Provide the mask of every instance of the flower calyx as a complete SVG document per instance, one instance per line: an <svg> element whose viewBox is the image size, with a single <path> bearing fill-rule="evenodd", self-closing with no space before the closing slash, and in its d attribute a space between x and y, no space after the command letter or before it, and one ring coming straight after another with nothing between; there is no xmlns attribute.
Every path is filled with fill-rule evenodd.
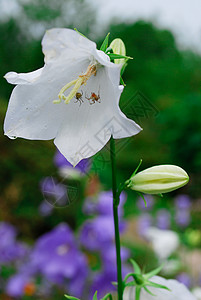
<svg viewBox="0 0 201 300"><path fill-rule="evenodd" d="M163 265L153 270L146 274L143 274L138 264L132 259L130 260L132 264L134 269L134 273L130 273L126 275L123 281L124 288L125 287L135 286L135 292L134 299L139 300L140 300L141 289L142 290L143 289L148 293L153 296L156 296L147 288L148 286L152 287L165 289L171 291L166 286L158 284L149 280L152 277L156 275L162 270L163 266ZM131 276L133 279L133 281L131 281L127 282L127 281Z"/></svg>

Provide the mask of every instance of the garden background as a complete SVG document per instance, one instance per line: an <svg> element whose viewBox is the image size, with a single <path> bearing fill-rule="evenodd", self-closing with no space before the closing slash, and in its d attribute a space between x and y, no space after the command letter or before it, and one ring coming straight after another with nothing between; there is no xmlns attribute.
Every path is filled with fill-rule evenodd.
<svg viewBox="0 0 201 300"><path fill-rule="evenodd" d="M145 234L145 230L151 226L163 230L173 230L179 238L179 244L165 257L170 262L163 276L180 279L190 288L201 287L201 230L200 222L201 206L201 91L200 87L201 75L201 56L194 50L181 49L171 31L159 28L151 22L140 20L119 23L118 19L113 20L101 33L97 25L96 10L84 1L59 1L34 0L30 1L18 1L19 13L0 19L0 117L3 124L9 98L13 86L7 83L3 77L8 71L30 72L43 66L43 55L41 49L41 39L46 29L54 27L76 28L85 35L96 42L99 48L106 34L110 31L110 42L115 38L120 38L124 41L128 55L134 58L128 65L123 77L126 84L120 103L121 110L130 118L136 121L144 130L136 136L117 141L117 155L118 181L126 180L142 159L141 170L154 165L163 164L175 164L185 169L191 178L187 186L162 197L147 198L149 209L145 209L138 195L131 192L127 193L127 199L124 205L123 229L122 240L124 247L130 251L130 256L136 259L141 266L149 270L160 263L160 255L155 248L153 238ZM87 295L86 289L92 290L96 287L106 291L111 290L103 279L103 273L108 281L115 280L112 259L108 262L107 243L102 243L102 252L98 253L97 247L82 242L84 227L90 214L90 220L95 220L97 214L104 215L94 206L103 190L109 191L111 187L111 175L108 146L92 158L77 175L68 169L68 176L64 179L60 162L55 158L56 148L51 141L31 141L20 139L13 141L4 136L2 124L1 129L0 150L1 164L0 171L1 183L0 206L0 231L6 242L0 241L0 270L1 274L0 287L1 299L41 299L58 299L58 294L62 300L63 292L82 290L76 281L74 288L70 287L70 275L59 274L62 280L56 280L44 271L28 275L28 282L21 277L17 285L21 287L21 294L9 293L8 282L15 273L23 273L22 269L27 263L26 258L34 248L39 238L50 232L60 224L66 221L76 240L76 246L85 258L85 272L90 275L90 283L83 274L85 285L83 295ZM66 201L57 204L53 203L52 197L58 197L62 188L67 188ZM54 196L43 185L48 183L53 186ZM15 253L6 258L5 252L11 247ZM16 255L17 246L25 247L22 254ZM105 254L107 267L102 265L102 253ZM129 255L125 254L124 263L128 269L127 260ZM111 200L107 193L103 198ZM92 229L95 238L97 231ZM15 229L19 235L15 237ZM12 235L12 239L7 237Z"/></svg>

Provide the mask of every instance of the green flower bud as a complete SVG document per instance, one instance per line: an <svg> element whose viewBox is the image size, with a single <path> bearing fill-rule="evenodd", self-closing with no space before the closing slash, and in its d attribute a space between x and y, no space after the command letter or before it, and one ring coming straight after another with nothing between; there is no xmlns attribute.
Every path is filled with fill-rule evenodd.
<svg viewBox="0 0 201 300"><path fill-rule="evenodd" d="M109 47L112 48L113 52L113 53L118 54L125 56L126 56L126 50L125 45L121 39L117 38L118 39L114 39L111 43ZM120 59L116 59L114 60L115 64L121 64L119 63L124 64L126 61L126 59L122 58Z"/></svg>
<svg viewBox="0 0 201 300"><path fill-rule="evenodd" d="M137 175L133 174L130 179L126 181L127 187L140 192L148 194L160 194L170 192L183 186L188 183L189 177L187 173L181 168L177 166L173 165L158 165L160 166L155 166L144 170L136 174Z"/></svg>

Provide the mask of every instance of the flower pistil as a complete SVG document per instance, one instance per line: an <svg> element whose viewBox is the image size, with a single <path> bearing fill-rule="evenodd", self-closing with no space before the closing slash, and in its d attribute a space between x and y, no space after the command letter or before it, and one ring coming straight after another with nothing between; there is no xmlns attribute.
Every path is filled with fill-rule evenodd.
<svg viewBox="0 0 201 300"><path fill-rule="evenodd" d="M65 104L67 104L71 101L70 100L74 98L79 89L83 83L85 86L88 80L92 75L96 76L97 69L98 65L98 63L94 63L89 65L85 73L81 75L79 75L77 79L73 80L65 85L60 91L58 95L59 100L55 100L52 102L56 104L61 102L61 100L64 100ZM68 96L66 96L65 97L64 92L72 86L74 86Z"/></svg>

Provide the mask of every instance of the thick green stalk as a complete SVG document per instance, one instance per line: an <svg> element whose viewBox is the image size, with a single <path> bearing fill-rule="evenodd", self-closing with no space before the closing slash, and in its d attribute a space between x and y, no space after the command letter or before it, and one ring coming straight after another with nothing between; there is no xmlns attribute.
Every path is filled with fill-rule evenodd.
<svg viewBox="0 0 201 300"><path fill-rule="evenodd" d="M116 167L115 150L115 142L113 138L114 137L111 137L110 144L110 154L112 170L112 180L113 200L113 216L114 220L115 236L116 255L117 269L118 292L118 300L123 300L123 289L122 276L121 263L120 244L119 225L118 213L119 197L119 196L117 192L116 171Z"/></svg>

